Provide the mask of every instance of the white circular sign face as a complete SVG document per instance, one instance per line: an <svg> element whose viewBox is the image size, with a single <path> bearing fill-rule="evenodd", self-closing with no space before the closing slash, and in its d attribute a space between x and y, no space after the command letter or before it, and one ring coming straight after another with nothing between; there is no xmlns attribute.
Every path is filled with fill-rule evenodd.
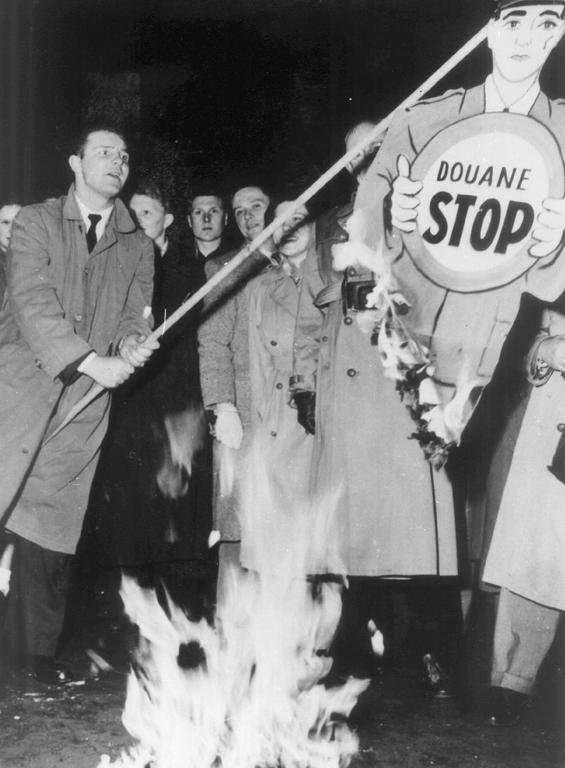
<svg viewBox="0 0 565 768"><path fill-rule="evenodd" d="M531 234L545 198L563 196L564 180L563 162L558 144L547 128L532 118L504 113L487 113L455 123L439 133L427 144L413 163L411 177L422 181L416 231L405 238L409 252L418 267L436 283L456 291L469 292L498 287L515 279L536 262L527 252L533 241Z"/></svg>

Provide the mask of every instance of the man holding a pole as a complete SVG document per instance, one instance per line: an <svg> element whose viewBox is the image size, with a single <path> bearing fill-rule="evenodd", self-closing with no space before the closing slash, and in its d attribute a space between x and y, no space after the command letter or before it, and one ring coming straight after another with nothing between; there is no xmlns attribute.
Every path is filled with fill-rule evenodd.
<svg viewBox="0 0 565 768"><path fill-rule="evenodd" d="M46 684L65 682L70 675L54 660L63 623L71 562L77 544L101 444L107 428L109 394L105 391L54 437L49 439L70 408L96 383L106 390L115 388L128 379L137 367L143 366L159 343L146 339L150 332L153 270L153 249L150 240L136 228L125 206L117 198L129 174L129 157L123 134L105 125L84 130L68 160L75 180L66 196L22 209L15 224L8 261L8 301L0 315L0 462L2 466L0 505L8 531L14 535L15 551L9 611L19 647L32 662L36 676Z"/></svg>

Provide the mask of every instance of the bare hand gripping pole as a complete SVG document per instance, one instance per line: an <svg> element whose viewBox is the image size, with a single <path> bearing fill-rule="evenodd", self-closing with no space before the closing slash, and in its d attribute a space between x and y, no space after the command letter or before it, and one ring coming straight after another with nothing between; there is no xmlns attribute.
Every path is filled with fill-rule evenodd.
<svg viewBox="0 0 565 768"><path fill-rule="evenodd" d="M210 278L204 285L167 318L166 322L153 331L148 339L157 340L233 271L253 252L259 249L296 211L317 193L373 141L387 129L396 112L415 103L431 89L486 38L487 27L486 25L477 33L420 86L407 97L362 140L337 161L294 201L292 205L288 208L269 225L250 243L246 246L227 264ZM55 436L89 404L105 390L102 386L95 384L84 397L73 406L59 426L46 438L45 443Z"/></svg>

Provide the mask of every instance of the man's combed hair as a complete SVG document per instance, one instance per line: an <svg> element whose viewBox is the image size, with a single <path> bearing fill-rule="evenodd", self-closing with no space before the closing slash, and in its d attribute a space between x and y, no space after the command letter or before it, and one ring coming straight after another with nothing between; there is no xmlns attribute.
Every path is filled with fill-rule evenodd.
<svg viewBox="0 0 565 768"><path fill-rule="evenodd" d="M192 183L189 195L186 202L186 209L189 214L192 209L192 206L195 198L202 197L214 197L221 201L223 210L227 212L227 201L225 191L220 182L213 180L201 180Z"/></svg>
<svg viewBox="0 0 565 768"><path fill-rule="evenodd" d="M119 136L127 146L128 142L125 133L121 127L113 124L110 121L100 121L92 122L84 125L74 139L71 149L71 154L83 157L86 145L89 137L93 132L104 131L113 133Z"/></svg>

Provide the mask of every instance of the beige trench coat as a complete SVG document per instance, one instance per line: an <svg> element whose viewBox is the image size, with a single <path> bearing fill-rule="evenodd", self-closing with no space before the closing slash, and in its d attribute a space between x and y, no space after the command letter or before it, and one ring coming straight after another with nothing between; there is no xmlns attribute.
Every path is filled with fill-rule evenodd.
<svg viewBox="0 0 565 768"><path fill-rule="evenodd" d="M548 470L561 435L557 425L565 425L565 379L556 371L547 382L533 389L521 426L486 561L483 578L485 582L506 588L532 601L561 610L565 610L565 486ZM565 333L565 316L550 311L547 316L547 331L552 335Z"/></svg>
<svg viewBox="0 0 565 768"><path fill-rule="evenodd" d="M80 375L75 383L64 387L58 376L68 366L92 350L103 355L125 335L150 332L153 267L153 248L150 240L136 228L125 206L118 199L104 233L90 255L87 250L84 224L71 188L68 196L22 209L15 221L8 264L7 298L0 313L0 514L4 514L9 530L47 549L72 554L78 541L100 446L106 430L109 394L104 393L46 445L43 439L93 384L89 377Z"/></svg>
<svg viewBox="0 0 565 768"><path fill-rule="evenodd" d="M213 516L214 524L224 542L241 540L241 531L238 517L239 489L236 483L230 490L224 487L220 479L221 462L231 462L237 479L244 470L242 457L249 443L251 420L250 409L248 293L246 289L248 282L264 268L267 262L261 253L253 253L206 297L202 319L198 332L201 387L204 407L209 410L217 403L233 403L237 408L243 428L243 442L240 450L234 450L214 441L214 481ZM206 276L208 280L234 257L237 252L233 251L211 258L205 265Z"/></svg>
<svg viewBox="0 0 565 768"><path fill-rule="evenodd" d="M415 426L395 389L395 383L384 376L378 350L371 342L371 337L360 329L354 311L344 313L342 300L338 298L319 308L313 304L319 292L335 281L341 282L343 274L332 271L331 245L345 238L340 222L351 212L337 212L337 220L318 227L318 253L307 260L301 292L294 347L294 373L303 379L303 387L316 390L316 429L311 478L311 494L324 496L333 490L336 494L337 543L346 573L357 576L458 575L452 490L445 472L432 470L415 440L409 438Z"/></svg>
<svg viewBox="0 0 565 768"><path fill-rule="evenodd" d="M247 457L248 473L256 479L256 469L253 465L254 456L264 464L266 487L260 488L260 481L255 486L257 493L250 493L242 512L242 542L241 561L244 566L256 570L260 569L255 557L257 547L250 546L258 534L274 545L271 551L274 561L278 560L274 554L278 547L281 556L291 552L298 528L296 516L303 518L308 513L310 464L314 439L298 424L296 409L290 405L289 380L292 374L292 354L300 275L290 276L286 265L270 269L263 275L251 282L248 287L251 414L251 442L255 444L255 453Z"/></svg>

